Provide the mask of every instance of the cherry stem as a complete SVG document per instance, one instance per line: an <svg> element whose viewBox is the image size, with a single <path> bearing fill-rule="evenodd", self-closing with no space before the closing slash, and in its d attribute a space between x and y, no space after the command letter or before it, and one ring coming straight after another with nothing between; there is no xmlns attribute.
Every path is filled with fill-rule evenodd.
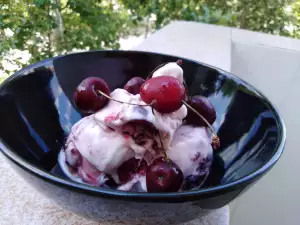
<svg viewBox="0 0 300 225"><path fill-rule="evenodd" d="M168 63L165 63L161 64L154 68L150 73L146 79L147 80L151 78L152 78L153 73L160 68L166 65ZM181 66L182 64L182 60L180 59L176 61L177 65Z"/></svg>
<svg viewBox="0 0 300 225"><path fill-rule="evenodd" d="M152 114L155 116L154 110L152 106L151 108L152 112Z"/></svg>
<svg viewBox="0 0 300 225"><path fill-rule="evenodd" d="M153 73L160 68L166 65L168 63L165 63L161 64L154 68L150 73L146 79L147 80L151 78L152 78Z"/></svg>
<svg viewBox="0 0 300 225"><path fill-rule="evenodd" d="M177 65L181 66L182 64L182 60L180 59L176 61Z"/></svg>
<svg viewBox="0 0 300 225"><path fill-rule="evenodd" d="M209 172L207 172L204 178L198 186L191 189L192 190L196 190L202 187L207 179L209 175Z"/></svg>
<svg viewBox="0 0 300 225"><path fill-rule="evenodd" d="M166 153L166 151L164 147L160 132L158 133L159 135L159 137L161 145L163 149L164 154L164 158L165 158L169 166L171 166L169 159Z"/></svg>
<svg viewBox="0 0 300 225"><path fill-rule="evenodd" d="M143 105L145 104L131 103L118 100L115 99L107 95L103 92L99 90L97 90L98 93L105 97L109 99L120 103L132 105L143 106L148 106L152 107L153 102L152 104L147 104Z"/></svg>
<svg viewBox="0 0 300 225"><path fill-rule="evenodd" d="M185 88L187 99L188 100L190 100L189 92L187 86L186 82L187 81L183 80L183 84Z"/></svg>
<svg viewBox="0 0 300 225"><path fill-rule="evenodd" d="M142 160L141 158L138 162L138 166L135 168L134 172L136 173L140 167L142 162Z"/></svg>
<svg viewBox="0 0 300 225"><path fill-rule="evenodd" d="M184 101L182 101L185 106L186 106L200 117L208 126L212 132L213 133L212 140L212 144L214 148L215 149L216 149L220 146L220 142L219 137L218 137L210 123L197 111L194 108Z"/></svg>

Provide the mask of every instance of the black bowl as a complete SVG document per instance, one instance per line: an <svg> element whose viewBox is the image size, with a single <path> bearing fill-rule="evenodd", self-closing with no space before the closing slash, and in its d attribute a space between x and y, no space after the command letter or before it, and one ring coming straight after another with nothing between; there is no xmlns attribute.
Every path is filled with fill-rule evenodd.
<svg viewBox="0 0 300 225"><path fill-rule="evenodd" d="M282 153L286 137L285 126L277 111L267 98L250 85L238 78L222 70L194 61L182 58L184 74L190 95L198 94L208 97L215 105L218 117L214 124L221 141L221 146L216 152L211 174L204 187L198 190L175 193L142 193L115 191L110 189L98 188L74 182L65 177L57 168L57 156L73 124L83 116L75 108L72 99L74 88L85 78L91 76L98 76L105 79L112 90L118 87L122 87L131 77L138 76L146 78L153 69L160 64L172 61L177 61L178 57L147 52L127 51L92 51L51 58L30 66L18 72L3 83L0 87L0 127L1 150L15 170L27 181L59 205L80 215L96 220L125 221L131 224L138 222L143 224L150 223L173 223L188 221L227 204L248 188L266 173L277 161Z"/></svg>

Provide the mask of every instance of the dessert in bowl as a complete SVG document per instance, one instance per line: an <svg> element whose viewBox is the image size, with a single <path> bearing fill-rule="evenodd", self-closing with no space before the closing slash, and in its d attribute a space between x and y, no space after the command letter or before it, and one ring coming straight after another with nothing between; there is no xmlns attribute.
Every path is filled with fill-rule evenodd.
<svg viewBox="0 0 300 225"><path fill-rule="evenodd" d="M0 89L1 119L1 149L11 164L27 181L64 208L89 218L97 220L123 220L131 224L135 222L146 223L176 223L188 221L227 204L255 182L277 162L283 150L285 139L285 129L284 124L277 111L267 99L249 84L226 72L198 62L182 58L182 65L177 64L178 57L146 52L124 51L94 51L61 56L40 62L18 72L2 84ZM96 88L98 101L94 102L80 92L87 90L95 80L105 85ZM163 95L150 95L160 86L164 87L173 86L171 91L166 90Z"/></svg>
<svg viewBox="0 0 300 225"><path fill-rule="evenodd" d="M184 86L185 82L181 66L182 60L175 62L170 62L160 66L151 73L146 80L140 77L133 77L122 88L118 88L111 92L106 82L102 78L94 77L85 78L77 87L74 93L74 103L78 110L89 115L80 120L73 126L64 146L59 155L59 165L65 174L72 180L100 187L114 188L125 191L156 192L166 192L183 191L188 187L195 186L198 190L208 177L213 158L213 146L216 150L219 145L219 139L211 126L216 118L216 112L212 103L206 98L202 96L188 96L188 89ZM210 139L209 128L213 133ZM196 114L200 118L194 118Z"/></svg>

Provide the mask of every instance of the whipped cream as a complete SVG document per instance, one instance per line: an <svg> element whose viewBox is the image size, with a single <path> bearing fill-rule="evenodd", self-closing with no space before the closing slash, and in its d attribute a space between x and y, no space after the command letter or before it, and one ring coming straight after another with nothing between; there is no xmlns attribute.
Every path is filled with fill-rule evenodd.
<svg viewBox="0 0 300 225"><path fill-rule="evenodd" d="M182 105L182 107L176 111L172 113L168 114L162 114L153 109L149 106L143 106L124 104L114 101L109 101L108 105L95 114L95 119L101 123L109 127L116 129L120 129L122 126L131 121L140 120L146 121L153 125L156 129L160 132L164 146L164 148L169 149L171 141L176 130L182 123L182 120L187 116L187 110L186 106ZM123 89L115 89L111 94L111 98L125 102L134 103L134 104L147 105L142 100L139 94L134 96ZM140 148L135 149L136 146L132 146L138 157ZM143 155L147 149L140 153Z"/></svg>
<svg viewBox="0 0 300 225"><path fill-rule="evenodd" d="M127 139L123 137L120 133L114 131L102 124L97 121L94 117L94 114L87 117L82 118L78 123L74 125L69 136L67 140L65 149L67 162L72 165L74 158L74 154L72 154L72 149L76 150L86 159L101 172L104 172L110 175L114 175L116 173L116 169L125 161L131 158L135 155L133 150L129 147L135 143L132 139Z"/></svg>
<svg viewBox="0 0 300 225"><path fill-rule="evenodd" d="M158 69L153 73L152 77L167 76L171 76L178 79L182 84L183 82L183 71L181 67L175 62L170 62Z"/></svg>

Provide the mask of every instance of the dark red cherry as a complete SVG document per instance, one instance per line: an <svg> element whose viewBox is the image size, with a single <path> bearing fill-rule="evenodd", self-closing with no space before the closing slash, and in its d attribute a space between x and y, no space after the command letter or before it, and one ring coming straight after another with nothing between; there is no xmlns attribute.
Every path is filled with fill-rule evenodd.
<svg viewBox="0 0 300 225"><path fill-rule="evenodd" d="M141 98L145 103L149 104L153 104L152 107L157 111L161 113L171 113L179 109L183 105L182 101L185 100L186 94L185 88L181 82L177 79L173 77L169 76L158 76L160 77L155 77L145 81L141 87L140 92Z"/></svg>
<svg viewBox="0 0 300 225"><path fill-rule="evenodd" d="M89 77L85 79L77 86L77 87L74 94L74 102L77 108L84 113L93 113L99 110L104 107L104 106L108 101L108 99L100 94L97 93L97 89L103 92L108 95L110 95L110 91L108 86L106 82L101 78L95 77Z"/></svg>
<svg viewBox="0 0 300 225"><path fill-rule="evenodd" d="M143 78L139 77L134 77L132 78L125 84L124 89L130 93L135 95L140 93L140 91L141 85L146 81Z"/></svg>
<svg viewBox="0 0 300 225"><path fill-rule="evenodd" d="M126 183L132 179L136 174L145 175L146 173L147 166L147 162L143 159L142 160L134 158L131 158L125 162L119 167L117 172L118 172L119 179L122 184Z"/></svg>
<svg viewBox="0 0 300 225"><path fill-rule="evenodd" d="M147 191L150 192L177 192L180 188L183 182L183 174L181 170L173 161L169 160L169 164L164 157L160 157L155 159L149 167L148 167L146 175L146 179Z"/></svg>
<svg viewBox="0 0 300 225"><path fill-rule="evenodd" d="M213 105L208 98L202 96L196 95L197 96L193 96L188 102L189 105L191 106L205 118L211 125L215 122L216 118L216 113L215 109ZM189 109L188 112L186 119L187 123L190 124L198 126L207 126L207 124L194 112Z"/></svg>

